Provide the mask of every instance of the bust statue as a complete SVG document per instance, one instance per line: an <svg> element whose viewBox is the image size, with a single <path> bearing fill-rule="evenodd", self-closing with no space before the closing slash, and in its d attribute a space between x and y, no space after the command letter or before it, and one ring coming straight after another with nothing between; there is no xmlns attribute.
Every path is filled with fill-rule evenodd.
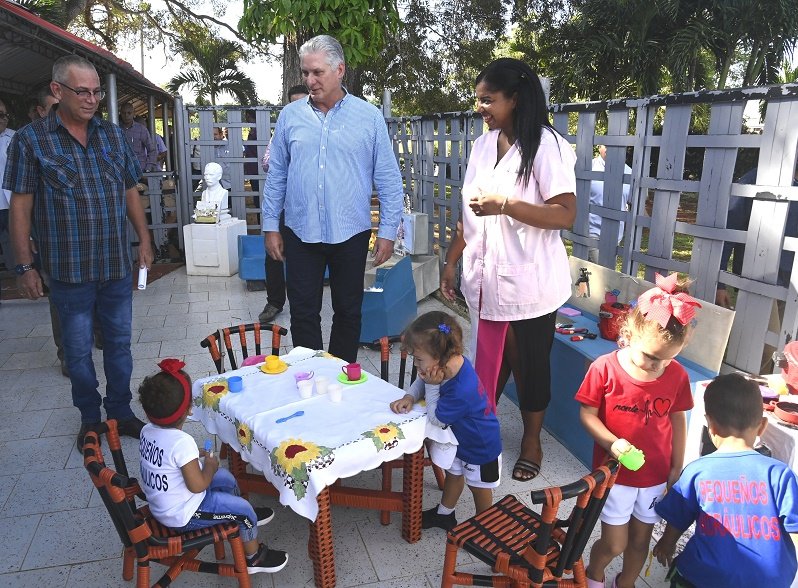
<svg viewBox="0 0 798 588"><path fill-rule="evenodd" d="M196 222L212 223L219 222L230 218L228 203L228 191L220 183L223 173L223 169L221 165L215 162L210 162L205 166L203 174L203 180L205 187L202 193L201 199L195 207L194 218Z"/></svg>

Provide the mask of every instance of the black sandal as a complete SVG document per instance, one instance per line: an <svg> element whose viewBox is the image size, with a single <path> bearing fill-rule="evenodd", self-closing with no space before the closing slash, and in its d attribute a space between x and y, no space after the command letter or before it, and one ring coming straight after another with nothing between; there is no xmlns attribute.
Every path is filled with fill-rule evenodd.
<svg viewBox="0 0 798 588"><path fill-rule="evenodd" d="M513 480L524 482L531 481L539 475L540 471L540 464L527 459L519 458L513 467L513 471L511 476Z"/></svg>

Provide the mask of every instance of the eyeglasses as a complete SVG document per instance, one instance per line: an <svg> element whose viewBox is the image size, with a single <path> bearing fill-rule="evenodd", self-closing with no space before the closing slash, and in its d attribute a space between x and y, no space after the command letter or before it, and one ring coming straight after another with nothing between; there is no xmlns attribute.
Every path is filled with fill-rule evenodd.
<svg viewBox="0 0 798 588"><path fill-rule="evenodd" d="M106 91L102 90L77 90L59 81L55 81L60 85L70 90L76 94L80 98L87 99L93 96L99 101L104 99L106 95Z"/></svg>
<svg viewBox="0 0 798 588"><path fill-rule="evenodd" d="M6 121L9 117L9 114L6 112L0 112L0 119L6 119Z"/></svg>

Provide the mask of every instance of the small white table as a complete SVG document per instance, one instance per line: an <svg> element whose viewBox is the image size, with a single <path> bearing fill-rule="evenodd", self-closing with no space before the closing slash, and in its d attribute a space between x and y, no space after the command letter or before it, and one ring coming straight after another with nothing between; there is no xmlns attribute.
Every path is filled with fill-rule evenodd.
<svg viewBox="0 0 798 588"><path fill-rule="evenodd" d="M202 422L210 434L215 434L262 474L248 474L242 464L234 464L233 471L243 492L269 492L268 482L277 490L280 502L312 522L309 550L313 562L316 586L329 588L335 585L335 574L331 524L330 504L402 512L402 537L410 543L420 540L423 475L423 445L427 428L426 409L418 404L408 414L394 414L388 405L403 396L403 391L367 372L365 383L344 386L342 402L334 403L327 394L301 399L297 390L294 373L314 371L315 376L325 376L333 383L346 363L325 353L296 347L290 354L280 357L289 365L285 372L266 375L255 365L195 381L193 385L193 418ZM339 480L373 469L399 458L403 458L403 490L395 493L384 481L381 491L343 486ZM243 391L235 394L226 389L226 379L238 375L243 379Z"/></svg>

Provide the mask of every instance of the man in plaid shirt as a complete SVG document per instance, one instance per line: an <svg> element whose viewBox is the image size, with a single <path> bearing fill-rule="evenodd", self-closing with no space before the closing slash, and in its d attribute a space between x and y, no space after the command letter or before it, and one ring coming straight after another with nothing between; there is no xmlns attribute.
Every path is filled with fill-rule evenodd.
<svg viewBox="0 0 798 588"><path fill-rule="evenodd" d="M18 131L11 143L3 186L12 191L10 212L11 240L15 252L18 289L23 296L33 300L43 296L42 279L35 265L30 237L35 234L43 268L51 275L50 294L61 321L64 351L72 385L73 404L80 410L82 423L76 444L82 453L83 437L102 420L100 407L103 403L107 418L119 420L119 433L138 438L143 424L132 412L130 405L132 294L132 262L126 221L130 221L139 237L138 267L150 267L153 257L151 240L142 203L135 185L142 172L123 131L116 125L93 117L104 94L94 65L80 57L72 55L60 58L53 66L52 92L59 102L58 110ZM95 305L104 340L103 354L107 388L105 400L101 398L91 353L93 316Z"/></svg>

